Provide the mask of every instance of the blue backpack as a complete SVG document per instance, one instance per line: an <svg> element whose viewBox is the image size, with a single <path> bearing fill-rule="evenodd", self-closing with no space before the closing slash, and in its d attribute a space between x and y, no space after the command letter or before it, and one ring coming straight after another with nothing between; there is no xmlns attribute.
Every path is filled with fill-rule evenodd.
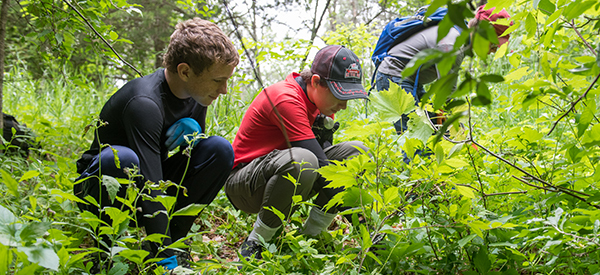
<svg viewBox="0 0 600 275"><path fill-rule="evenodd" d="M379 38L371 58L375 65L375 68L372 79L372 85L379 66L384 59L389 56L388 53L389 49L402 42L416 33L421 31L429 27L437 25L444 17L449 10L445 7L440 7L432 14L425 19L424 16L427 10L428 6L422 7L412 16L397 18L388 23L384 28Z"/></svg>

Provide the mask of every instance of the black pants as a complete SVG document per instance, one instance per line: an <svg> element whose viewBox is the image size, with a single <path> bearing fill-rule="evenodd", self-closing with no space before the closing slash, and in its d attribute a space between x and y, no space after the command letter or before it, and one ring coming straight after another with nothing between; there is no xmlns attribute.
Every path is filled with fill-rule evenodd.
<svg viewBox="0 0 600 275"><path fill-rule="evenodd" d="M234 157L231 145L228 141L221 137L212 136L199 142L192 151L189 158L180 152L165 160L162 164L164 180L169 180L177 184L181 183L187 190L187 196L183 194L183 190L172 186L167 189L167 196L178 196L174 206L174 212L191 204L210 204L224 184L232 168ZM100 209L109 206L121 208L122 204L117 200L111 202L107 190L101 185L100 175L106 175L116 178L129 178L123 168L139 167L139 158L130 148L122 146L111 146L116 149L121 169L116 167L114 155L110 147L103 149L101 153L93 158L87 168L78 179L86 179L74 186L74 194L83 199L89 195L98 201L100 208L92 205L79 204L80 210L86 210L98 216L107 223L112 224L112 220L105 212L101 213ZM137 205L143 211L137 215L138 226L144 226L148 235L155 233L164 234L170 237L163 240L162 245L167 246L173 242L186 236L194 222L196 216L175 216L169 221L168 216L163 213L148 218L143 215L152 215L158 211L166 211L165 207L160 203L139 199ZM122 184L116 195L125 198L127 187ZM135 183L141 191L145 180L140 177L135 177ZM154 197L164 194L157 189L147 194ZM166 250L159 256L168 257L173 255L172 251ZM104 237L105 249L113 245ZM151 248L155 254L158 249L158 243Z"/></svg>

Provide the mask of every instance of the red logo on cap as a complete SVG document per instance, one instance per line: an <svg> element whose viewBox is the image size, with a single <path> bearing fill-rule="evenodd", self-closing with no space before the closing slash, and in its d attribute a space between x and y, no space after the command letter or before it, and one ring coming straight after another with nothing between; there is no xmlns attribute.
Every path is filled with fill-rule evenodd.
<svg viewBox="0 0 600 275"><path fill-rule="evenodd" d="M360 68L356 63L352 63L347 69L346 67L345 78L353 78L360 79L361 77L361 73Z"/></svg>

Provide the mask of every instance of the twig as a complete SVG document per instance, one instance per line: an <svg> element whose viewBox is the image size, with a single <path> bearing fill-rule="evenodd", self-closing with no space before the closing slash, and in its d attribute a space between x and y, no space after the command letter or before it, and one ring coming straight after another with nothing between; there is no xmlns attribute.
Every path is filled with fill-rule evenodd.
<svg viewBox="0 0 600 275"><path fill-rule="evenodd" d="M600 78L600 74L598 74L594 80L587 89L576 101L571 103L571 107L554 123L552 128L551 129L548 133L547 136L551 134L556 127L560 120L561 120L565 117L573 110L576 105L580 101L585 97L586 97L588 93L594 85L598 80Z"/></svg>
<svg viewBox="0 0 600 275"><path fill-rule="evenodd" d="M98 32L84 16L73 5L66 0L63 0L64 4L65 3L72 8L93 31L112 51L119 59L122 62L133 69L135 71L143 78L143 74L139 71L132 65L125 61L118 53L102 35Z"/></svg>
<svg viewBox="0 0 600 275"><path fill-rule="evenodd" d="M576 26L575 27L574 19L572 19L571 22L567 22L576 33L586 46L592 53L593 55L597 55L596 51L593 48L587 41L587 39L586 41L578 30Z"/></svg>
<svg viewBox="0 0 600 275"><path fill-rule="evenodd" d="M566 235L570 236L576 239L584 240L588 242L590 242L596 245L596 246L600 246L600 243L597 242L592 239L587 238L579 236L574 234L568 233L560 229L555 225L553 224L551 224L552 227L560 233Z"/></svg>
<svg viewBox="0 0 600 275"><path fill-rule="evenodd" d="M528 192L526 191L514 191L512 192L502 192L498 193L484 194L486 196L491 196L502 195L519 194L524 194Z"/></svg>

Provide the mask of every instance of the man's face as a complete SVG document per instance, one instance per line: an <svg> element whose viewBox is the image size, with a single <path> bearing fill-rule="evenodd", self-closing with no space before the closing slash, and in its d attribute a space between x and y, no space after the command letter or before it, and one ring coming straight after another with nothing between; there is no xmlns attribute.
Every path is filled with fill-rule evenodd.
<svg viewBox="0 0 600 275"><path fill-rule="evenodd" d="M339 110L346 109L347 105L347 100L340 100L335 97L332 93L328 87L324 87L318 84L318 80L317 82L313 82L314 86L317 90L315 98L313 98L314 103L317 107L321 113L328 116L333 114L339 111Z"/></svg>
<svg viewBox="0 0 600 275"><path fill-rule="evenodd" d="M193 73L190 74L185 88L187 94L197 102L203 106L208 106L221 94L227 94L227 80L232 76L235 66L220 63L216 63L197 75Z"/></svg>

